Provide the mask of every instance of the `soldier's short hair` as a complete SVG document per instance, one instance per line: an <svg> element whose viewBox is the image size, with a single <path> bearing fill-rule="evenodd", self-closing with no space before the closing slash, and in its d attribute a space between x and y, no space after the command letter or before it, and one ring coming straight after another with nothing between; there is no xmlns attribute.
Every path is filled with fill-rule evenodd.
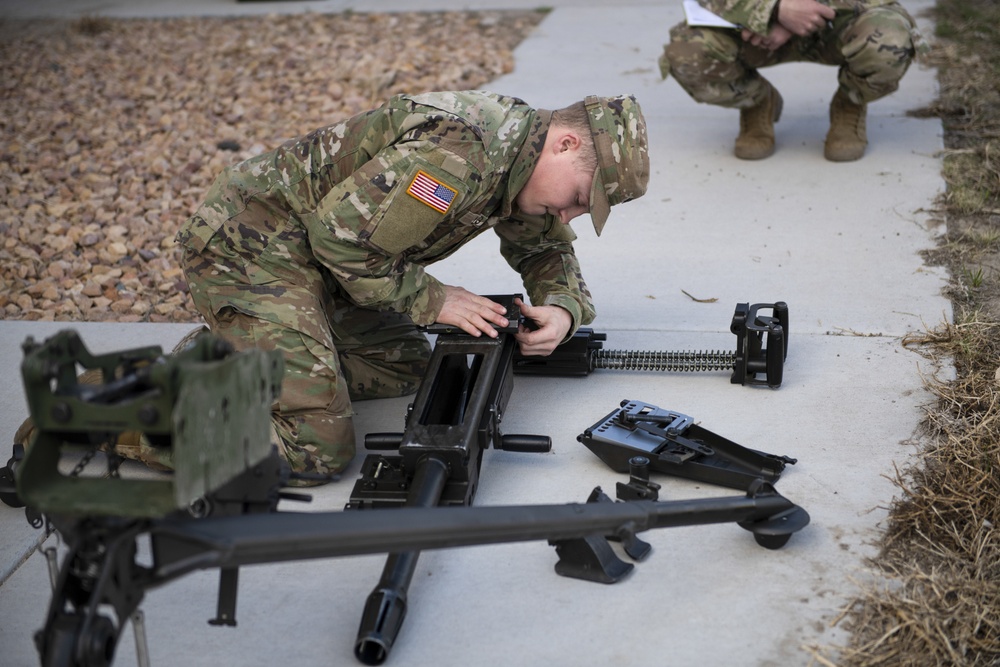
<svg viewBox="0 0 1000 667"><path fill-rule="evenodd" d="M580 101L569 106L552 112L551 123L571 130L579 134L584 139L576 165L579 170L591 174L597 167L597 157L592 135L589 116L584 102Z"/></svg>

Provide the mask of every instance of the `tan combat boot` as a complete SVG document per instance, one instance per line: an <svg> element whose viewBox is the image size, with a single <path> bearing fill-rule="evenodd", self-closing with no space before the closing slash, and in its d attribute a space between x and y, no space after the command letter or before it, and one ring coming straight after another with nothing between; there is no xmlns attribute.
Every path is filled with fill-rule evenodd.
<svg viewBox="0 0 1000 667"><path fill-rule="evenodd" d="M776 89L769 83L765 81L768 89L767 95L764 101L756 106L740 110L740 133L735 142L734 151L735 156L742 159L753 160L766 158L773 154L775 149L774 123L779 120L783 105L782 97Z"/></svg>
<svg viewBox="0 0 1000 667"><path fill-rule="evenodd" d="M866 127L866 118L867 104L854 104L845 94L838 90L833 99L830 106L830 128L825 141L824 155L827 160L840 162L858 160L863 156L867 144Z"/></svg>

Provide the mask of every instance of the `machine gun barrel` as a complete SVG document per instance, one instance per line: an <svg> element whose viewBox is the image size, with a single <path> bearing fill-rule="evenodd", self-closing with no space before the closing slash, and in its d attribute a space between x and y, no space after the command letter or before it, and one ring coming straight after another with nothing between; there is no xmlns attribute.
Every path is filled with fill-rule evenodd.
<svg viewBox="0 0 1000 667"><path fill-rule="evenodd" d="M162 519L151 530L155 561L153 579L157 585L195 570L312 559L543 540L556 541L590 535L614 536L660 528L734 522L758 535L764 524L773 519L784 523L784 513L801 508L769 487L743 496L663 501L598 502L540 505L421 507L413 507L357 512L288 512L200 519ZM787 536L803 526L788 524Z"/></svg>
<svg viewBox="0 0 1000 667"><path fill-rule="evenodd" d="M389 553L379 582L366 601L355 645L355 655L362 663L378 665L384 662L402 626L407 610L407 593L415 571L420 551L408 550ZM406 507L433 508L439 503L449 475L448 467L441 459L432 455L421 460L418 464L411 493L407 501Z"/></svg>
<svg viewBox="0 0 1000 667"><path fill-rule="evenodd" d="M308 513L286 512L218 516L196 519L180 514L158 519L126 519L118 517L61 518L60 523L72 540L59 575L59 593L53 597L45 628L38 634L42 664L52 667L105 667L111 664L123 625L140 603L146 591L198 570L211 569L234 572L241 566L378 553L418 553L422 550L544 540L555 546L559 559L555 571L564 574L581 568L579 542L634 541L636 533L651 529L735 521L766 548L777 549L810 521L806 512L776 492L772 485L762 482L743 496L685 500L612 502L596 489L587 503L548 505L410 507L376 510ZM148 534L153 564L139 564L136 543ZM367 655L373 661L386 659L388 650ZM388 582L405 593L405 582ZM105 616L106 607L114 607L115 618Z"/></svg>
<svg viewBox="0 0 1000 667"><path fill-rule="evenodd" d="M198 570L218 568L223 575L242 566L377 553L416 554L423 550L548 539L559 557L556 572L570 576L590 567L585 551L601 546L610 551L606 540L620 540L624 545L637 543L636 533L651 529L734 521L766 548L777 549L809 522L809 514L776 492L771 484L760 482L744 496L658 502L650 500L612 502L596 488L587 503L559 505L409 507L375 510L308 513L286 512L212 516L197 519L178 513L161 519L109 517L54 517L70 540L44 630L39 633L39 652L46 667L105 667L112 662L124 622L138 607L146 591ZM412 568L388 569L397 579L386 581L388 603L405 594ZM375 665L386 659L391 642L382 647L372 636L365 656ZM140 564L136 544L146 535L152 551L152 565ZM611 582L628 572L632 566L624 563L612 573L615 578L591 580ZM220 606L235 610L235 598L226 601L220 588ZM386 633L400 629L390 623L381 629ZM437 466L431 464L429 476L436 475ZM114 617L105 615L113 607Z"/></svg>

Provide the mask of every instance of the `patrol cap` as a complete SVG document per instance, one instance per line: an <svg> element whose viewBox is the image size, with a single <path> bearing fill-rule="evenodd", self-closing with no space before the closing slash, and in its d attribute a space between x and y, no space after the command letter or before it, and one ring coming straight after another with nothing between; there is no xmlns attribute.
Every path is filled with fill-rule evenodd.
<svg viewBox="0 0 1000 667"><path fill-rule="evenodd" d="M610 206L638 198L645 193L649 176L649 163L646 124L639 105L633 95L613 97L588 96L584 102L587 111L596 152L597 164L590 192L590 213L596 233L600 235L610 213Z"/></svg>

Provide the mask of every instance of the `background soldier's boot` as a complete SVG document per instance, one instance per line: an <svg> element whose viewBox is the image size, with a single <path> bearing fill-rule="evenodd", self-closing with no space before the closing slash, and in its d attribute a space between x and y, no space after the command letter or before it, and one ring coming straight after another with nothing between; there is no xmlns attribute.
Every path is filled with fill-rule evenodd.
<svg viewBox="0 0 1000 667"><path fill-rule="evenodd" d="M749 160L762 159L774 154L775 144L774 123L780 119L783 104L783 100L779 92L769 83L765 81L769 91L763 102L753 107L740 110L740 133L735 142L734 153L736 157Z"/></svg>
<svg viewBox="0 0 1000 667"><path fill-rule="evenodd" d="M830 127L825 143L824 154L827 160L840 162L858 160L863 156L867 144L866 129L866 117L867 105L854 103L838 89L830 105Z"/></svg>

